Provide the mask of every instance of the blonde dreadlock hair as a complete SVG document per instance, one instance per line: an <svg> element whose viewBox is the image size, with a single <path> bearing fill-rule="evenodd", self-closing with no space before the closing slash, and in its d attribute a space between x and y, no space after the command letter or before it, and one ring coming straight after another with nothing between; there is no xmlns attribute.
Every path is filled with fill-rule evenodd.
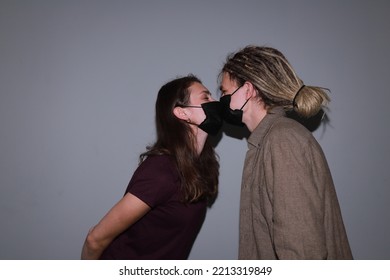
<svg viewBox="0 0 390 280"><path fill-rule="evenodd" d="M230 78L238 83L238 85L243 85L246 81L251 82L256 89L258 97L269 107L282 106L287 110L293 110L300 116L307 118L311 117L317 114L321 109L327 105L330 100L325 88L314 86L305 85L302 81L296 74L294 70L283 54L279 51L273 48L261 46L248 46L228 56L226 62L221 71L220 76L224 73L228 73Z"/></svg>

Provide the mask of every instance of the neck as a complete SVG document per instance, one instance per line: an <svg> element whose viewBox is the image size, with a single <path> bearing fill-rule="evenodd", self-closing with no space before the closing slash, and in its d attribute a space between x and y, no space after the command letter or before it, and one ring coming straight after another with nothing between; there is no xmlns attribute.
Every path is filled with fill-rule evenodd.
<svg viewBox="0 0 390 280"><path fill-rule="evenodd" d="M195 139L195 147L198 155L200 155L203 150L204 146L208 136L209 135L197 126L196 125L192 125L193 135L194 133Z"/></svg>
<svg viewBox="0 0 390 280"><path fill-rule="evenodd" d="M259 124L267 114L267 110L265 106L262 102L251 102L250 106L248 106L248 111L247 109L246 116L244 113L243 121L246 125L249 131L253 133L254 130Z"/></svg>

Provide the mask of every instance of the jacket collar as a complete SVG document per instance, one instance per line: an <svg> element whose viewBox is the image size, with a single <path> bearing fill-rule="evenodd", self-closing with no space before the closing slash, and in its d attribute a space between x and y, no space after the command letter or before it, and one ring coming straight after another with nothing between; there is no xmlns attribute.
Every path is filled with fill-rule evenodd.
<svg viewBox="0 0 390 280"><path fill-rule="evenodd" d="M266 115L260 122L248 139L248 148L254 148L259 147L265 137L272 126L275 120L281 117L285 116L285 110L281 107L274 107L268 111Z"/></svg>

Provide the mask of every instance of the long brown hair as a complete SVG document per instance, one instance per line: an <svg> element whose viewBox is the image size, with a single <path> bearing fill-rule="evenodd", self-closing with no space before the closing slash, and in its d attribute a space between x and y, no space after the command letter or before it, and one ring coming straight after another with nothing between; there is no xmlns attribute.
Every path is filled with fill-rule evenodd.
<svg viewBox="0 0 390 280"><path fill-rule="evenodd" d="M139 156L141 163L147 156L154 155L171 155L175 160L181 179L181 192L183 201L191 203L203 199L207 199L211 204L217 195L218 187L219 165L218 158L213 148L208 139L207 139L203 149L199 156L196 151L195 138L189 124L179 119L174 115L173 111L176 106L188 104L190 95L189 87L195 82L202 83L197 77L191 74L187 76L175 79L162 86L158 93L155 107L156 113L155 117L157 136L157 140L154 145L147 147L147 151Z"/></svg>

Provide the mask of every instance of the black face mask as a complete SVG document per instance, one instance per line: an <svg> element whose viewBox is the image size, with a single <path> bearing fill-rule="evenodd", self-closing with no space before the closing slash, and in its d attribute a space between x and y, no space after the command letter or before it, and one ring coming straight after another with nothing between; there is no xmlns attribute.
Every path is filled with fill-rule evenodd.
<svg viewBox="0 0 390 280"><path fill-rule="evenodd" d="M216 135L219 131L221 128L223 124L222 113L222 107L220 102L216 101L211 101L213 102L208 102L204 103L199 106L181 106L183 107L202 108L206 116L206 118L202 123L198 125L198 127L207 133L212 135Z"/></svg>
<svg viewBox="0 0 390 280"><path fill-rule="evenodd" d="M234 110L230 108L231 96L237 92L237 91L240 87L239 88L235 90L232 94L228 95L225 95L220 98L221 105L222 107L223 119L228 123L238 126L242 126L246 125L242 122L243 112L243 107L245 106L249 99L247 100L246 101L240 109L234 109Z"/></svg>

